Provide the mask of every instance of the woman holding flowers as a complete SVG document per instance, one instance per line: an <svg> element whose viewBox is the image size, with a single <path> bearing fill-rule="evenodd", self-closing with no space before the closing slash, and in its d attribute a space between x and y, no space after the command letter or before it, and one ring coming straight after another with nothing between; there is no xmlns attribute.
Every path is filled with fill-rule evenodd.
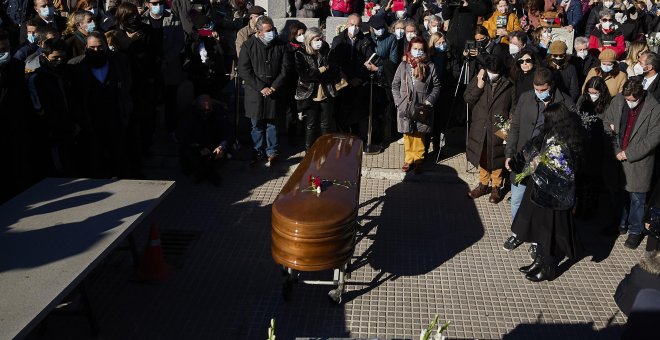
<svg viewBox="0 0 660 340"><path fill-rule="evenodd" d="M440 93L440 81L436 73L435 67L426 55L427 47L426 41L420 37L415 37L409 43L402 61L397 68L392 85L392 91L397 110L397 124L398 132L404 134L405 162L402 167L403 172L407 172L414 168L416 173L420 173L424 154L424 134L432 132L433 120L433 107ZM423 115L430 116L422 120ZM422 115L417 114L424 111Z"/></svg>
<svg viewBox="0 0 660 340"><path fill-rule="evenodd" d="M519 268L528 280L536 282L554 279L557 265L565 257L576 258L579 250L575 232L572 210L575 200L575 179L581 169L580 161L583 157L584 134L580 117L566 108L563 104L551 104L544 112L545 119L542 132L531 140L516 157L509 162L510 167L517 173L516 181L527 181L527 187L521 205L512 225L512 230L521 241L539 244L532 264Z"/></svg>

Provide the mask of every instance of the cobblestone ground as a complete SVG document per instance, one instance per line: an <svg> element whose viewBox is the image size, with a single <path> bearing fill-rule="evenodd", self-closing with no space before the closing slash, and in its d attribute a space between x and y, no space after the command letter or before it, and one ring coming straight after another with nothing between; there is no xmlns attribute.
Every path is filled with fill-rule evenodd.
<svg viewBox="0 0 660 340"><path fill-rule="evenodd" d="M585 256L574 263L563 265L563 274L552 282L530 283L516 269L531 262L525 246L508 253L502 249L502 243L509 234L510 210L507 200L495 206L484 197L474 201L468 199L466 193L476 180L475 174L467 173L464 155L448 148L445 152L455 155L444 159L439 165L427 161L427 174L404 177L399 170L404 147L394 143L383 154L365 157L361 189L360 228L350 284L340 306L329 301L327 286L295 285L288 302L281 297L282 272L270 257L270 218L271 204L302 155L294 153L273 169L247 167L246 162L232 161L219 188L206 183L196 185L178 172L175 157L159 155L148 164L148 175L153 178L177 180L176 189L137 231L138 243L144 246L150 222L159 223L168 260L176 269L164 284L150 285L134 282L130 256L125 252L114 253L90 278L91 299L101 327L100 339L264 339L270 318L275 318L277 339L313 338L416 339L436 313L443 320L452 320L448 333L449 339L617 339L626 320L618 311L612 297L616 286L642 252L623 248L623 238L600 236L606 215L579 224L579 232L586 250ZM44 338L86 338L88 329L84 318L52 316ZM176 252L171 249L165 237L185 239ZM332 272L308 273L309 278L330 279Z"/></svg>

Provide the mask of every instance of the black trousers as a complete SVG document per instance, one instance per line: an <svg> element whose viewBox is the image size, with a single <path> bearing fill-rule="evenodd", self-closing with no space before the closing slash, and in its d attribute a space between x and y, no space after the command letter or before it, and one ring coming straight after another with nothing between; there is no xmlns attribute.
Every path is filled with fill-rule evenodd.
<svg viewBox="0 0 660 340"><path fill-rule="evenodd" d="M309 150L319 135L319 129L321 134L321 135L332 132L331 123L333 118L334 106L333 98L327 98L321 102L317 102L307 99L311 102L303 112L306 117L306 131L305 135L306 139L306 149Z"/></svg>

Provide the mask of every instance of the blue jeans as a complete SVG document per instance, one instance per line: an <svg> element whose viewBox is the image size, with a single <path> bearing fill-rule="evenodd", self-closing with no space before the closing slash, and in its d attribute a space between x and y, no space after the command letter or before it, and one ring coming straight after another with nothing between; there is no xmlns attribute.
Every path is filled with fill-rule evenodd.
<svg viewBox="0 0 660 340"><path fill-rule="evenodd" d="M620 221L620 226L628 226L628 230L629 234L634 234L638 235L642 233L644 226L644 215L645 209L646 193L641 193L629 192L629 204L624 205L623 212Z"/></svg>
<svg viewBox="0 0 660 340"><path fill-rule="evenodd" d="M331 10L331 13L333 17L348 17L349 15L349 13L346 13L334 10Z"/></svg>
<svg viewBox="0 0 660 340"><path fill-rule="evenodd" d="M511 199L510 203L511 205L511 209L512 221L514 220L521 203L526 187L526 186L521 184L515 185L517 184L511 184Z"/></svg>
<svg viewBox="0 0 660 340"><path fill-rule="evenodd" d="M277 155L278 144L277 143L277 136L276 121L268 119L259 120L255 119L251 119L252 126L251 135L254 145L254 149L258 152L264 150L264 129L266 142L265 151L267 157Z"/></svg>

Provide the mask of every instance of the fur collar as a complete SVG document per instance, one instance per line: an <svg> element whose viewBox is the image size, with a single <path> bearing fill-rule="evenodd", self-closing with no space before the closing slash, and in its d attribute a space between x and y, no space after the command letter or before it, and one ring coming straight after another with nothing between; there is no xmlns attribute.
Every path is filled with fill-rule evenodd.
<svg viewBox="0 0 660 340"><path fill-rule="evenodd" d="M650 273L656 275L660 275L660 251L648 251L643 254L639 264L641 268Z"/></svg>

